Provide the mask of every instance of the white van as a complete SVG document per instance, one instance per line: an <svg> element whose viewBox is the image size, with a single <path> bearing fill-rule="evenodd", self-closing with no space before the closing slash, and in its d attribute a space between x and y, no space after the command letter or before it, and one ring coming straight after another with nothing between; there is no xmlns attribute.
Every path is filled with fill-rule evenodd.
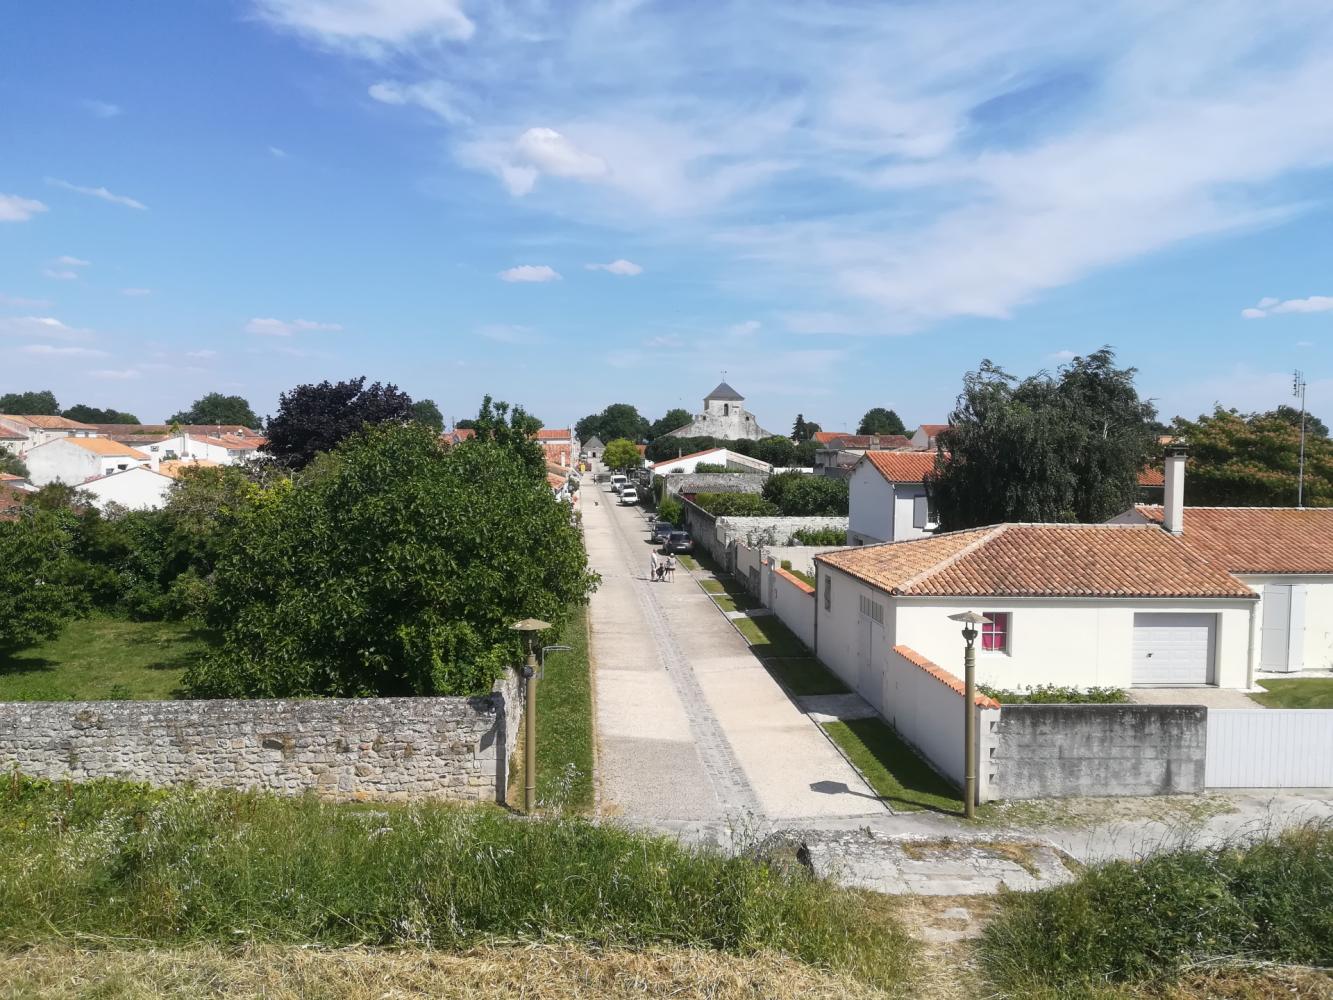
<svg viewBox="0 0 1333 1000"><path fill-rule="evenodd" d="M611 476L610 481L612 491L619 494L627 481L627 477L622 474L616 474Z"/></svg>

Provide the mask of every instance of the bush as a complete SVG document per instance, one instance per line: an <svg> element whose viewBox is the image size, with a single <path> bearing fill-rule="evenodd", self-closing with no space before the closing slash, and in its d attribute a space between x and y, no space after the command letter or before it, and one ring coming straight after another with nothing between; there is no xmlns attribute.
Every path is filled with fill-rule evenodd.
<svg viewBox="0 0 1333 1000"><path fill-rule="evenodd" d="M849 509L849 484L847 480L813 475L797 471L790 471L771 476L764 485L763 497L773 503L783 516L846 516Z"/></svg>
<svg viewBox="0 0 1333 1000"><path fill-rule="evenodd" d="M642 947L658 943L747 953L771 949L887 983L903 977L911 947L901 928L871 899L810 878L799 865L785 867L683 846L675 838L644 836L613 825L571 819L517 820L498 810L434 803L364 806L268 795L186 790L162 791L105 782L61 786L17 778L0 786L0 937L11 943L111 935L151 943L307 943L326 947L414 945L453 950L492 940L570 940L606 946Z"/></svg>
<svg viewBox="0 0 1333 1000"><path fill-rule="evenodd" d="M731 472L737 470L730 470L724 463L711 463L701 462L696 464L694 472L701 474L721 474Z"/></svg>
<svg viewBox="0 0 1333 1000"><path fill-rule="evenodd" d="M1127 691L1112 687L1091 687L1084 689L1075 687L1044 684L1012 690L996 688L978 684L979 691L1003 704L1123 704L1129 701Z"/></svg>
<svg viewBox="0 0 1333 1000"><path fill-rule="evenodd" d="M809 546L845 546L847 533L844 528L824 527L822 528L801 528L792 533L791 540L794 544Z"/></svg>
<svg viewBox="0 0 1333 1000"><path fill-rule="evenodd" d="M678 527L682 526L684 522L684 506L680 501L674 498L669 498L660 502L657 509L658 520L667 521Z"/></svg>
<svg viewBox="0 0 1333 1000"><path fill-rule="evenodd" d="M1226 847L1161 854L1138 863L1114 862L1090 869L1073 883L1038 892L1005 894L1002 914L987 928L983 940L983 958L997 982L1020 996L1042 987L1059 987L1079 996L1078 989L1100 984L1172 977L1190 963L1219 958L1326 966L1333 962L1333 827L1322 825L1295 830L1243 849Z"/></svg>
<svg viewBox="0 0 1333 1000"><path fill-rule="evenodd" d="M739 493L700 493L695 496L694 501L700 508L716 516L776 516L778 512L775 506L757 494Z"/></svg>
<svg viewBox="0 0 1333 1000"><path fill-rule="evenodd" d="M570 607L584 601L593 583L579 535L566 510L520 452L493 441L472 441L445 451L429 428L386 424L368 427L313 463L296 482L280 481L243 508L216 572L208 622L220 631L222 647L190 667L185 676L186 691L201 697L246 697L455 695L483 693L520 652L511 623L532 616L559 625Z"/></svg>
<svg viewBox="0 0 1333 1000"><path fill-rule="evenodd" d="M64 624L80 610L83 602L82 592L72 581L76 565L71 553L73 538L60 513L26 506L16 521L0 521L0 650L18 648L56 635Z"/></svg>

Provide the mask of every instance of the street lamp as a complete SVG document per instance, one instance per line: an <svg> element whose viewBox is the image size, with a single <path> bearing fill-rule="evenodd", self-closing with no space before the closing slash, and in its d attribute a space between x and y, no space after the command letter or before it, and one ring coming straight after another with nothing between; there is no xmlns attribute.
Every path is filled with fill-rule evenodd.
<svg viewBox="0 0 1333 1000"><path fill-rule="evenodd" d="M539 662L533 646L534 634L552 628L548 622L530 618L516 623L510 628L523 634L526 648L526 659L520 671L524 681L525 719L525 774L524 811L529 814L534 813L536 786L536 753L537 731L536 699Z"/></svg>
<svg viewBox="0 0 1333 1000"><path fill-rule="evenodd" d="M979 633L977 625L990 624L991 620L973 610L948 616L951 620L963 623L962 635L965 641L965 770L964 809L966 819L975 819L977 742L976 723L975 641Z"/></svg>

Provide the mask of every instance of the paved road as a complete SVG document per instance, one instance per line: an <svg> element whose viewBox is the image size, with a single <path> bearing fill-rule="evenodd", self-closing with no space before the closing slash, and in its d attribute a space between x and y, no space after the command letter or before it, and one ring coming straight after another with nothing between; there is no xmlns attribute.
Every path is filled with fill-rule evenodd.
<svg viewBox="0 0 1333 1000"><path fill-rule="evenodd" d="M647 580L651 551L641 510L615 506L615 495L587 480L582 505L588 553L603 582L590 603L591 649L596 688L602 813L656 826L720 820L763 828L778 824L885 815L886 809L808 717L785 696L740 636L686 572L680 570L673 584Z"/></svg>

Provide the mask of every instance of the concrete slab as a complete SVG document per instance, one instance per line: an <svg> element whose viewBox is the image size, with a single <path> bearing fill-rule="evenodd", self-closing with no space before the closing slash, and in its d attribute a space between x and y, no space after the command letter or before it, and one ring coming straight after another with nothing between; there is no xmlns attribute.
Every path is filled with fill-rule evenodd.
<svg viewBox="0 0 1333 1000"><path fill-rule="evenodd" d="M834 721L874 717L878 713L861 695L853 693L842 694L802 696L797 699L797 703L801 710L807 713L814 722L821 724Z"/></svg>
<svg viewBox="0 0 1333 1000"><path fill-rule="evenodd" d="M1211 708L1235 708L1250 709L1263 707L1239 690L1210 687L1145 687L1131 689L1127 692L1130 702L1138 704L1163 705L1201 705Z"/></svg>

